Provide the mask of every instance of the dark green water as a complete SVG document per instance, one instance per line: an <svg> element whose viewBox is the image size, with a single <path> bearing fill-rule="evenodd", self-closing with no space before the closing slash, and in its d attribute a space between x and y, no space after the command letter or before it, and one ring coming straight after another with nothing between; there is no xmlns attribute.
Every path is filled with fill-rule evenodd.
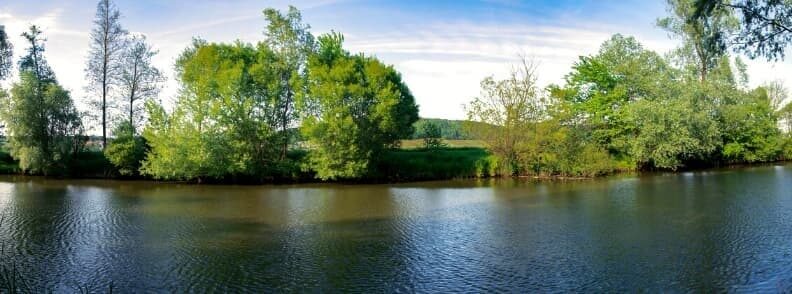
<svg viewBox="0 0 792 294"><path fill-rule="evenodd" d="M33 292L51 291L62 292L84 287L99 291L112 282L116 288L131 292L203 291L252 292L288 290L336 290L370 292L417 291L444 292L629 291L720 291L775 292L792 291L792 166L768 166L751 168L568 182L534 182L515 180L434 182L391 185L328 185L243 187L174 185L137 182L65 181L0 177L2 264L15 264Z"/></svg>

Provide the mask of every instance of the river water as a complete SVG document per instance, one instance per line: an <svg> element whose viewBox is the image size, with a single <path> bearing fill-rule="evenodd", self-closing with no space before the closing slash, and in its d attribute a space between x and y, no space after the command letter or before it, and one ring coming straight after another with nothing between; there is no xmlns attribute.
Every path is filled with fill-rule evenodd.
<svg viewBox="0 0 792 294"><path fill-rule="evenodd" d="M110 288L132 292L218 291L237 292L338 290L368 292L435 292L630 291L753 291L774 292L792 291L792 166L781 165L693 172L616 177L583 181L467 180L378 185L207 186L115 181L62 180L0 177L0 265L15 272L16 282L35 292L103 291Z"/></svg>

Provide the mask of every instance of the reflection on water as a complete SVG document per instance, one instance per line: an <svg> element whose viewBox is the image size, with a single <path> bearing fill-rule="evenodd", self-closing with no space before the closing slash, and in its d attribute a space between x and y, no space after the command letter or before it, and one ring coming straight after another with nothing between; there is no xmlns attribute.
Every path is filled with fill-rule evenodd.
<svg viewBox="0 0 792 294"><path fill-rule="evenodd" d="M213 186L203 186L105 181L65 181L24 178L0 178L0 241L2 262L16 264L36 291L72 291L78 287L105 289L112 282L115 287L133 292L205 290L228 291L294 290L395 291L599 291L787 291L792 290L792 167L770 166L752 168L563 182L534 182L522 180L473 180L384 185Z"/></svg>

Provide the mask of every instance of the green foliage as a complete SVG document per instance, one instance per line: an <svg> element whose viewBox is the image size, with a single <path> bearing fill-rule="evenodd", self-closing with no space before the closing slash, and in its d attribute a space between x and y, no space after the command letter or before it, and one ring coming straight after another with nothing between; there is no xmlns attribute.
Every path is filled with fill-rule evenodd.
<svg viewBox="0 0 792 294"><path fill-rule="evenodd" d="M304 117L301 132L311 148L307 161L307 167L316 172L320 179L359 178L371 172L374 163L387 147L397 145L400 139L407 138L414 132L412 125L418 119L417 115L418 109L409 90L393 67L385 65L375 58L349 54L342 48L343 38L339 33L320 36L318 53L310 58L308 64L307 94L303 96L299 104Z"/></svg>
<svg viewBox="0 0 792 294"><path fill-rule="evenodd" d="M670 56L675 62L676 68L657 54L646 50L633 38L616 35L603 44L598 55L582 57L568 76L565 87L553 86L549 88L552 97L557 97L569 104L570 118L562 120L557 130L572 126L584 143L589 137L593 150L604 147L616 161L616 169L676 169L694 165L714 165L723 162L735 163L771 161L780 158L783 144L777 125L778 115L775 110L779 104L778 86L767 86L747 92L747 77L745 64L737 58L733 65L729 57L719 50L703 47L693 50L715 50L701 54L680 58L679 52ZM717 29L701 27L709 24L681 23L685 18L678 17L666 20L671 28L687 38L682 51L701 46L703 36L686 35L697 29ZM675 13L684 14L689 13L686 1L674 1ZM706 67L702 68L700 58L707 57Z"/></svg>
<svg viewBox="0 0 792 294"><path fill-rule="evenodd" d="M422 131L424 146L425 149L436 149L446 147L442 140L442 133L440 127L432 123L427 123L423 125Z"/></svg>
<svg viewBox="0 0 792 294"><path fill-rule="evenodd" d="M719 147L720 141L720 135L718 123L711 117L703 106L697 105L692 99L680 98L670 99L642 100L630 105L627 123L635 128L637 134L631 139L630 150L634 160L640 167L648 168L675 169L683 166L686 161L705 159Z"/></svg>
<svg viewBox="0 0 792 294"><path fill-rule="evenodd" d="M741 28L738 33L731 37L731 43L734 48L754 58L761 56L771 60L783 59L785 50L792 40L792 3L788 0L697 0L695 19L708 21L711 17L725 11L736 12L740 17Z"/></svg>
<svg viewBox="0 0 792 294"><path fill-rule="evenodd" d="M723 155L726 160L732 162L760 162L776 160L781 153L782 143L781 133L777 126L777 117L765 92L761 89L750 93L733 92L731 99L725 99L720 112L724 144Z"/></svg>
<svg viewBox="0 0 792 294"><path fill-rule="evenodd" d="M21 169L30 173L53 174L62 174L66 173L73 154L80 151L84 142L81 136L81 127L79 115L73 105L68 92L55 83L46 83L38 80L32 72L22 72L20 81L12 86L10 97L5 98L0 116L6 124L6 130L9 135L9 147L11 155L19 160Z"/></svg>
<svg viewBox="0 0 792 294"><path fill-rule="evenodd" d="M12 156L19 161L20 168L24 171L32 173L40 173L46 175L67 173L74 155L82 150L84 144L80 117L71 99L69 92L58 85L54 75L43 56L44 46L40 30L34 26L23 35L30 44L30 48L20 62L20 81L12 85L10 96L0 91L0 96L3 100L0 117L6 125L6 133L9 137L8 147Z"/></svg>
<svg viewBox="0 0 792 294"><path fill-rule="evenodd" d="M720 10L714 11L705 19L695 17L697 11L696 0L668 0L670 16L658 20L656 24L683 41L683 46L676 52L679 58L683 59L682 64L691 65L690 69L698 75L701 82L705 81L710 70L717 66L719 58L726 53L728 37L738 26L738 21L729 10Z"/></svg>
<svg viewBox="0 0 792 294"><path fill-rule="evenodd" d="M145 143L144 139L136 134L134 127L130 122L121 122L114 130L115 139L110 142L104 153L107 158L117 169L120 174L124 176L134 176L138 175L141 164L145 156Z"/></svg>
<svg viewBox="0 0 792 294"><path fill-rule="evenodd" d="M269 66L271 70L277 72L276 77L278 81L273 89L277 94L277 99L273 100L275 110L277 114L274 118L278 129L278 139L280 144L281 160L285 159L293 133L289 132L298 116L295 103L298 93L303 92L303 87L306 83L306 67L309 56L315 52L315 38L310 32L310 26L303 23L301 13L291 5L285 15L278 10L270 8L263 10L268 23L265 33L266 37L265 44L272 49L275 57Z"/></svg>
<svg viewBox="0 0 792 294"><path fill-rule="evenodd" d="M480 148L439 148L434 150L391 150L384 152L377 164L376 173L369 176L372 178L386 180L424 180L458 178L466 178L494 176L498 161L485 150Z"/></svg>
<svg viewBox="0 0 792 294"><path fill-rule="evenodd" d="M626 37L617 34L603 44L597 55L582 57L573 67L573 71L566 77L567 85L562 89L556 86L551 86L551 95L570 103L577 121L584 124L591 132L591 139L608 150L613 155L619 157L629 156L629 143L633 131L625 121L627 114L625 110L627 105L638 100L650 98L666 90L675 73L666 62L658 54L644 49L642 45L632 37Z"/></svg>
<svg viewBox="0 0 792 294"><path fill-rule="evenodd" d="M421 118L413 124L416 131L412 136L411 139L422 139L427 135L423 132L425 124L432 124L436 126L440 129L441 138L447 140L469 140L473 138L465 131L463 126L464 122L459 120L436 119L426 118Z"/></svg>
<svg viewBox="0 0 792 294"><path fill-rule="evenodd" d="M0 25L0 81L4 80L11 72L12 63L13 55L13 47L9 40L8 41L8 36L3 25Z"/></svg>
<svg viewBox="0 0 792 294"><path fill-rule="evenodd" d="M211 44L198 40L178 58L176 71L182 84L182 90L174 110L167 114L163 107L154 102L146 103L149 123L143 133L151 148L141 168L142 173L161 179L217 179L229 176L266 175L273 172L277 151L275 138L276 134L279 98L278 85L278 71L269 66L277 59L268 46L262 43L255 47L239 42L232 44Z"/></svg>
<svg viewBox="0 0 792 294"><path fill-rule="evenodd" d="M606 107L598 106L609 99L604 98L594 102L584 93L583 82L575 88L563 89L557 87L552 90L555 95L547 97L537 89L534 67L525 61L522 68L516 71L507 79L499 81L487 77L482 83L482 96L470 103L466 108L471 123L467 124L469 131L487 144L488 149L496 159L482 170L490 169L490 174L505 175L561 176L591 176L609 173L614 170L615 164L606 150L594 144L590 133L582 132L576 124L581 123L587 118L594 117ZM569 80L580 80L584 74L605 84L616 82L616 78L609 74L601 75L600 63L587 63L592 60L587 58L585 65L580 64L579 68L586 72L578 77L570 76ZM600 115L605 119L609 119L614 115Z"/></svg>

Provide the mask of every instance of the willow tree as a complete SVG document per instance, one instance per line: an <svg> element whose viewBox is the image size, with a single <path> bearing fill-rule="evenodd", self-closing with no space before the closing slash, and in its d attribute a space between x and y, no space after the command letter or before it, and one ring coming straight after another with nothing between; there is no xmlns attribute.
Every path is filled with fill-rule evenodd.
<svg viewBox="0 0 792 294"><path fill-rule="evenodd" d="M31 26L30 30L22 35L30 46L20 62L20 81L13 84L10 95L2 104L0 116L5 124L9 140L10 154L18 160L22 170L33 173L57 174L66 172L74 155L81 150L84 143L81 136L82 128L79 114L74 106L68 91L59 86L53 72L44 58L44 40L41 36L41 31L35 26Z"/></svg>
<svg viewBox="0 0 792 294"><path fill-rule="evenodd" d="M308 61L307 93L300 101L301 112L304 116L301 131L311 149L308 158L308 165L321 179L358 178L371 172L379 156L389 147L397 145L400 139L407 138L414 132L413 124L418 118L418 108L412 95L398 72L391 66L386 65L375 58L351 54L343 49L343 36L334 33L319 37L319 50Z"/></svg>
<svg viewBox="0 0 792 294"><path fill-rule="evenodd" d="M94 26L90 38L90 50L86 70L87 77L90 84L89 89L94 91L100 97L93 99L92 103L101 114L102 137L103 149L107 146L108 113L110 106L109 95L118 78L120 61L124 46L124 40L127 32L121 27L120 20L121 15L114 3L110 0L100 0L97 5L97 9L94 21Z"/></svg>

